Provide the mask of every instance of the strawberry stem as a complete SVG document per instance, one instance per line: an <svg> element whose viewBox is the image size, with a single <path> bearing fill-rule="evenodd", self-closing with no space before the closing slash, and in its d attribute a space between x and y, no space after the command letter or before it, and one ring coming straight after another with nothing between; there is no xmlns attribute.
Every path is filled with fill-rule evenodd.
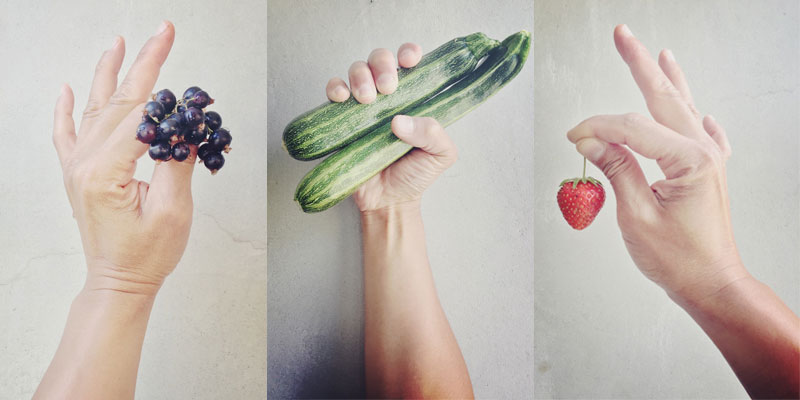
<svg viewBox="0 0 800 400"><path fill-rule="evenodd" d="M584 156L583 161L583 168L582 179L585 183L586 177L585 173L586 167L586 159Z"/></svg>

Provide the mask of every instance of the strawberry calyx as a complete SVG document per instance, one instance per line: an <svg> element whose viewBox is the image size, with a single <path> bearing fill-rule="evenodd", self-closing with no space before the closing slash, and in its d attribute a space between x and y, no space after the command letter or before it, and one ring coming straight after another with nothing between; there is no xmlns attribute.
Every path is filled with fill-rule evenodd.
<svg viewBox="0 0 800 400"><path fill-rule="evenodd" d="M571 182L574 190L577 186L580 181L585 184L590 183L596 186L602 187L603 186L601 182L590 176L588 178L586 175L586 159L584 156L583 163L583 170L582 177L576 178L566 179L559 184L559 188L570 182Z"/></svg>
<svg viewBox="0 0 800 400"><path fill-rule="evenodd" d="M576 188L579 182L585 183L589 183L594 185L602 187L603 186L601 182L590 176L582 176L584 177L579 177L568 179L563 180L559 185L559 187L563 186L566 184L571 183L574 190Z"/></svg>

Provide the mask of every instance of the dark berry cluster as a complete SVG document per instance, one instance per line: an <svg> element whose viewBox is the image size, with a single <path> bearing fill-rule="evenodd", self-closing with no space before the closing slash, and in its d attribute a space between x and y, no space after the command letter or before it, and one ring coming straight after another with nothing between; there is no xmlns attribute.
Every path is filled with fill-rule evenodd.
<svg viewBox="0 0 800 400"><path fill-rule="evenodd" d="M150 144L149 155L156 163L172 159L181 162L187 159L190 154L190 145L199 145L197 156L213 174L223 167L225 159L221 152L229 153L232 139L230 132L221 126L222 122L220 114L213 111L203 111L207 106L215 102L209 94L198 87L194 86L185 91L182 98L178 100L171 90L164 89L155 94L150 102L145 105L142 122L138 127L136 137L141 142Z"/></svg>

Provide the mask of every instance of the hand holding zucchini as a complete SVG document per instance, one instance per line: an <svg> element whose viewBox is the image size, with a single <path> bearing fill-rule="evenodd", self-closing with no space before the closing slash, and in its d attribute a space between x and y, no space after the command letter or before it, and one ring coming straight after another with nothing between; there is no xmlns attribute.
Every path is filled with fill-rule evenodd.
<svg viewBox="0 0 800 400"><path fill-rule="evenodd" d="M469 72L453 85L434 94L427 93L425 100L412 100L413 106L399 105L395 110L386 111L385 120L362 136L329 157L313 169L303 178L298 186L295 197L305 212L319 212L331 207L350 195L363 183L411 150L411 146L399 140L391 131L390 118L397 114L432 117L446 127L482 103L517 75L525 63L530 47L530 34L525 30L510 36L497 46L492 46L485 60L476 68L471 67ZM409 94L404 93L409 88L401 84L395 94L380 97L388 99L397 96L408 100ZM313 142L326 142L323 138Z"/></svg>
<svg viewBox="0 0 800 400"><path fill-rule="evenodd" d="M403 113L426 100L472 71L480 59L500 43L480 33L476 33L455 39L424 55L418 64L413 68L401 69L398 73L398 86L396 92L391 95L379 95L373 103L361 104L352 97L342 103L328 102L299 116L289 123L283 133L283 141L287 150L292 157L299 160L310 160L322 157L341 148L389 120L395 115Z"/></svg>

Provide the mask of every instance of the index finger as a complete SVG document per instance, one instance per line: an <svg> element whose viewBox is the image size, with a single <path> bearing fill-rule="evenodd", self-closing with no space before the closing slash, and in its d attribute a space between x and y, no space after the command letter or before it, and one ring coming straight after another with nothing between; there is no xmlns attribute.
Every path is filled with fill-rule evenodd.
<svg viewBox="0 0 800 400"><path fill-rule="evenodd" d="M626 25L620 25L615 28L614 35L615 44L619 53L630 69L631 73L646 101L648 109L655 120L661 124L689 137L700 137L699 121L684 97L665 74L656 61L652 58L644 45L635 37Z"/></svg>

